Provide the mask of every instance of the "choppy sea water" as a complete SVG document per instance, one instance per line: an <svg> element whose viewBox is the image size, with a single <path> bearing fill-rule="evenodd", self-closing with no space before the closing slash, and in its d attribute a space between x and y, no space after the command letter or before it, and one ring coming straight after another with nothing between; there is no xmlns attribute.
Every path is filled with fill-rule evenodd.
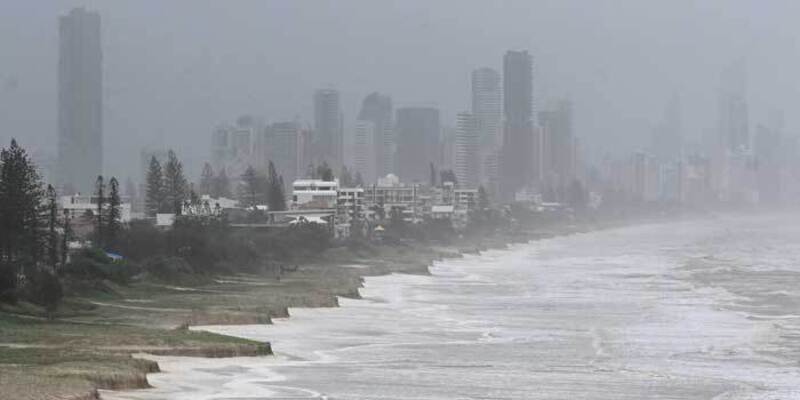
<svg viewBox="0 0 800 400"><path fill-rule="evenodd" d="M284 399L418 400L427 399L800 399L800 216L774 216L720 217L706 220L645 225L566 236L436 263L430 276L394 275L367 279L362 300L340 299L341 309L291 309L292 319L278 320L274 325L209 327L211 331L271 342L278 357L216 360L158 357L165 373L149 375L155 389L103 395L113 399L194 399L205 400Z"/></svg>

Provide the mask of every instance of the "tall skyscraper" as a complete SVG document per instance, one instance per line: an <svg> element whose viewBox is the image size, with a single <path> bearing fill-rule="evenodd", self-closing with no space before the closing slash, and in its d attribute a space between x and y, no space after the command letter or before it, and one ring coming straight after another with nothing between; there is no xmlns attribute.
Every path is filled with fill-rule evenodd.
<svg viewBox="0 0 800 400"><path fill-rule="evenodd" d="M375 158L374 165L375 170L374 175L378 177L395 172L395 143L393 131L393 111L392 100L390 96L374 92L365 97L357 119L364 121L371 121L374 125L375 136L373 142L374 148L373 153Z"/></svg>
<svg viewBox="0 0 800 400"><path fill-rule="evenodd" d="M343 132L342 115L340 104L340 93L334 89L318 89L314 95L314 141L315 157L317 162L327 161L337 171L342 165L344 142Z"/></svg>
<svg viewBox="0 0 800 400"><path fill-rule="evenodd" d="M722 82L719 93L719 144L724 149L730 152L743 152L749 150L751 146L749 133L748 108L746 88L746 73L743 60L734 64L723 72Z"/></svg>
<svg viewBox="0 0 800 400"><path fill-rule="evenodd" d="M278 173L283 177L285 182L288 183L301 176L305 167L303 157L304 153L303 149L304 133L297 121L289 121L287 122L277 122L270 125L266 131L266 143L267 159L273 162Z"/></svg>
<svg viewBox="0 0 800 400"><path fill-rule="evenodd" d="M459 185L464 188L477 188L480 184L480 168L481 164L480 149L480 139L479 124L477 119L472 113L462 112L457 115L457 125L455 141L455 150L454 171Z"/></svg>
<svg viewBox="0 0 800 400"><path fill-rule="evenodd" d="M744 60L739 60L723 71L720 86L718 90L718 129L707 143L711 164L711 186L721 201L741 201L751 197L755 190L753 186L752 169L748 167L752 162L751 140L749 132L748 107L746 96L746 76Z"/></svg>
<svg viewBox="0 0 800 400"><path fill-rule="evenodd" d="M668 103L665 109L663 119L655 128L653 140L653 152L659 161L664 162L668 162L675 161L681 157L683 148L683 141L681 125L681 121L680 102L678 96L674 96Z"/></svg>
<svg viewBox="0 0 800 400"><path fill-rule="evenodd" d="M479 170L480 181L489 188L491 192L495 192L498 178L498 154L501 148L502 128L502 97L501 76L496 70L484 67L472 71L472 111L478 126L480 141L480 162L481 166Z"/></svg>
<svg viewBox="0 0 800 400"><path fill-rule="evenodd" d="M376 160L375 153L376 149L383 147L379 146L375 146L375 142L381 142L381 136L375 128L374 122L366 120L359 120L355 122L354 137L354 153L353 168L362 178L365 184L374 184L378 177L376 170Z"/></svg>
<svg viewBox="0 0 800 400"><path fill-rule="evenodd" d="M406 182L428 182L430 177L429 163L436 164L439 158L440 119L439 110L435 108L425 107L408 107L397 109L395 136L397 141L397 168L400 179Z"/></svg>
<svg viewBox="0 0 800 400"><path fill-rule="evenodd" d="M572 107L570 101L563 100L558 102L554 109L540 112L538 121L541 127L542 143L541 153L538 158L539 164L534 166L534 171L541 170L543 176L555 187L566 187L575 177L575 140L572 130Z"/></svg>
<svg viewBox="0 0 800 400"><path fill-rule="evenodd" d="M86 193L92 192L96 177L102 173L103 160L102 97L102 57L100 31L100 17L98 13L75 7L68 15L59 18L59 32L60 38L58 80L59 85L58 96L58 125L59 129L58 148L58 182L62 189L70 189Z"/></svg>
<svg viewBox="0 0 800 400"><path fill-rule="evenodd" d="M505 198L512 198L514 193L532 182L536 154L533 124L533 82L532 59L528 51L509 51L504 55L503 96L503 108L505 116L502 155L502 193Z"/></svg>
<svg viewBox="0 0 800 400"><path fill-rule="evenodd" d="M481 137L481 146L487 148L500 146L501 131L502 125L502 97L501 76L496 70L485 67L477 69L472 72L472 113L475 118L479 128Z"/></svg>

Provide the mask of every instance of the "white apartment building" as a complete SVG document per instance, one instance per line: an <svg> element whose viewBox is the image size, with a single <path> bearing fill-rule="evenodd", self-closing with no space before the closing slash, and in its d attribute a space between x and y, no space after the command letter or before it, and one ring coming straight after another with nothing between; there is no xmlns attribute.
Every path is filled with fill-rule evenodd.
<svg viewBox="0 0 800 400"><path fill-rule="evenodd" d="M338 193L339 187L338 180L330 181L325 181L317 179L300 179L293 182L292 191L292 199L291 204L293 208L317 209L332 208L336 208L338 200Z"/></svg>
<svg viewBox="0 0 800 400"><path fill-rule="evenodd" d="M95 216L97 211L98 204L98 200L96 196L69 195L59 197L59 205L65 215L70 219L85 216ZM131 221L131 205L129 201L124 201L119 205L121 222L125 223Z"/></svg>

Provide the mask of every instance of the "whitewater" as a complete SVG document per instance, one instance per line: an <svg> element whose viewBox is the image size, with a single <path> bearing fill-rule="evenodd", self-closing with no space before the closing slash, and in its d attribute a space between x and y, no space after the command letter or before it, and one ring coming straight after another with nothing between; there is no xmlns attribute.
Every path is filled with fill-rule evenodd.
<svg viewBox="0 0 800 400"><path fill-rule="evenodd" d="M450 400L461 399L800 399L800 215L751 215L649 224L557 237L434 263L430 276L400 275L367 278L360 299L340 299L341 308L290 310L292 317L267 325L202 327L209 331L272 342L276 357L217 359L155 357L164 373L148 375L153 389L128 392L103 392L104 399L244 400L249 399Z"/></svg>

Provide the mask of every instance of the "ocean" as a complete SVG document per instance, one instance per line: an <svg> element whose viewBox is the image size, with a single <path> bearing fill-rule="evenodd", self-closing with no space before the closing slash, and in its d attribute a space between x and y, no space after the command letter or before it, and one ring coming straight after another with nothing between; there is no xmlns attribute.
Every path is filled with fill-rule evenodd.
<svg viewBox="0 0 800 400"><path fill-rule="evenodd" d="M165 373L149 375L153 390L102 393L108 399L187 399L210 400L281 399L415 400L496 399L800 399L800 216L752 215L640 225L552 238L434 263L430 276L396 275L367 278L360 299L341 299L339 309L290 309L292 317L268 325L203 327L207 330L271 342L277 356L260 358L207 359L156 357Z"/></svg>

